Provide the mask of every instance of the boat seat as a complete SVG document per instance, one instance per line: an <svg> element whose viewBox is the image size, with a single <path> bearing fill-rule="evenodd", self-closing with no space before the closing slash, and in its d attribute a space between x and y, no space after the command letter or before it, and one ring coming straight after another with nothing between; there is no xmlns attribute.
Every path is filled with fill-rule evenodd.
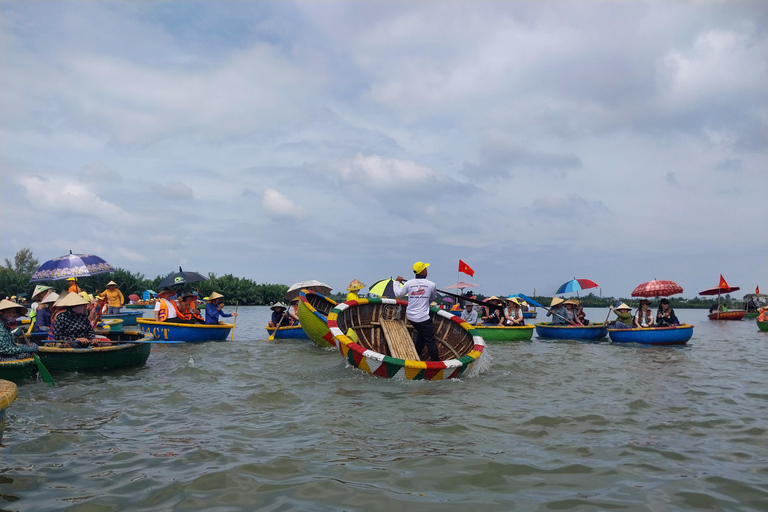
<svg viewBox="0 0 768 512"><path fill-rule="evenodd" d="M381 319L380 323L391 357L400 359L420 361L421 359L415 348L413 340L404 322L397 320L387 320Z"/></svg>

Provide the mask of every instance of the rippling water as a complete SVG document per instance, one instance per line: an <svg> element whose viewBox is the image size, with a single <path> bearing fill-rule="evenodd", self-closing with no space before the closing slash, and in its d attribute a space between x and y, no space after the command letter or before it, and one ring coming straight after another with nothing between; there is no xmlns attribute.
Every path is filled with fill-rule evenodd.
<svg viewBox="0 0 768 512"><path fill-rule="evenodd" d="M23 383L9 412L0 462L0 509L26 511L207 510L489 511L510 510L766 510L768 506L768 333L759 333L753 321L711 322L703 310L679 310L678 317L696 325L690 345L680 348L542 341L489 346L480 375L457 381L431 382L387 381L347 367L338 352L318 349L308 340L266 340L267 307L241 308L234 342L155 346L145 367L108 374L55 374L55 389L38 382ZM591 317L599 320L605 311L593 311Z"/></svg>

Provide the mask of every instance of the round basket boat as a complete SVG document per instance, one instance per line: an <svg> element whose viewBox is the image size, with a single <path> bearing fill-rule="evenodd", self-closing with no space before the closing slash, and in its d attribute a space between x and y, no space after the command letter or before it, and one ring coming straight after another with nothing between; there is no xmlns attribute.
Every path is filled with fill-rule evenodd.
<svg viewBox="0 0 768 512"><path fill-rule="evenodd" d="M759 330L759 331L768 332L768 322L763 322L757 321L756 323Z"/></svg>
<svg viewBox="0 0 768 512"><path fill-rule="evenodd" d="M393 299L377 298L354 300L337 305L328 315L328 326L336 341L338 350L349 364L376 376L387 378L403 378L413 380L438 380L459 378L475 363L485 349L485 343L482 337L474 332L471 325L463 321L457 316L433 307L430 312L435 332L435 337L440 361L423 361L427 354L426 347L422 354L416 353L414 342L415 333L405 320L407 302Z"/></svg>
<svg viewBox="0 0 768 512"><path fill-rule="evenodd" d="M102 319L98 324L99 328L106 330L113 331L123 331L123 319Z"/></svg>
<svg viewBox="0 0 768 512"><path fill-rule="evenodd" d="M52 346L40 346L38 356L49 371L70 371L99 372L143 365L149 357L152 344L140 342L131 344L132 341L150 341L154 339L149 335L136 331L111 332L105 331L109 340L117 343L110 346L82 348L68 348Z"/></svg>
<svg viewBox="0 0 768 512"><path fill-rule="evenodd" d="M554 325L547 323L535 323L537 336L543 339L566 340L581 340L596 341L605 338L608 332L607 325L603 323L596 323L584 326Z"/></svg>
<svg viewBox="0 0 768 512"><path fill-rule="evenodd" d="M109 314L105 314L102 316L102 320L119 319L123 321L123 327L137 325L137 319L143 317L143 312L124 312Z"/></svg>
<svg viewBox="0 0 768 512"><path fill-rule="evenodd" d="M274 327L264 326L267 332L272 339L308 339L308 336L300 324L295 326L290 326L280 327L276 329ZM271 335L274 331L274 336Z"/></svg>
<svg viewBox="0 0 768 512"><path fill-rule="evenodd" d="M179 340L187 342L218 341L226 340L233 328L233 324L218 323L219 324L192 324L167 322L158 322L153 319L139 318L137 321L140 329L144 332L152 335L159 340Z"/></svg>
<svg viewBox="0 0 768 512"><path fill-rule="evenodd" d="M5 411L16 399L18 391L17 385L15 383L5 380L0 380L0 444L2 444L3 435L5 428Z"/></svg>
<svg viewBox="0 0 768 512"><path fill-rule="evenodd" d="M634 329L615 329L607 328L611 341L617 343L634 343L654 345L684 345L691 339L694 325L682 324L681 325L670 327L661 327Z"/></svg>
<svg viewBox="0 0 768 512"><path fill-rule="evenodd" d="M301 290L299 294L298 316L302 327L309 338L317 345L324 348L336 346L335 340L328 327L327 320L328 315L337 304L335 301L321 294L307 290Z"/></svg>
<svg viewBox="0 0 768 512"><path fill-rule="evenodd" d="M746 310L728 310L730 311L716 312L708 314L708 318L711 320L741 320L745 318L746 314Z"/></svg>
<svg viewBox="0 0 768 512"><path fill-rule="evenodd" d="M534 329L534 325L524 325L522 326L472 326L473 331L482 336L486 343L495 343L519 341L531 341Z"/></svg>
<svg viewBox="0 0 768 512"><path fill-rule="evenodd" d="M0 379L11 381L18 383L32 378L37 370L36 364L34 358L28 354L19 354L19 359L0 360Z"/></svg>

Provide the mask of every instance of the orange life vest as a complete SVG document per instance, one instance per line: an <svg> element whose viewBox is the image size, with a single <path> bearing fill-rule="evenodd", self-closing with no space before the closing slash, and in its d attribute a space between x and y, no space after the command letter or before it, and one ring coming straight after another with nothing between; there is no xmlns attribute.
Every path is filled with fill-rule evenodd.
<svg viewBox="0 0 768 512"><path fill-rule="evenodd" d="M191 317L190 313L185 314L181 313L178 308L175 301L167 299L160 299L160 307L158 313L158 320L162 322L168 320L173 321L173 318L168 319L169 309L169 304L172 306L177 318L185 320L189 320Z"/></svg>

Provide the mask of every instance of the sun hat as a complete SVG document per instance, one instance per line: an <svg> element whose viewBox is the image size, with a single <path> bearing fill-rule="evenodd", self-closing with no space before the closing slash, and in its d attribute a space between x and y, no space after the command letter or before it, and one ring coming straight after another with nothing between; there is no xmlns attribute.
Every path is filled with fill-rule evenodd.
<svg viewBox="0 0 768 512"><path fill-rule="evenodd" d="M110 281L106 286L108 287L111 286L119 286L114 281Z"/></svg>
<svg viewBox="0 0 768 512"><path fill-rule="evenodd" d="M415 274L419 274L423 271L428 267L431 266L429 265L431 264L419 261L413 264L413 271Z"/></svg>
<svg viewBox="0 0 768 512"><path fill-rule="evenodd" d="M48 290L52 289L53 288L49 286L37 285L34 290L32 296L32 300L36 300L36 297L40 294Z"/></svg>
<svg viewBox="0 0 768 512"><path fill-rule="evenodd" d="M501 300L499 297L495 296L492 296L486 299L485 298L485 302L497 301L501 302Z"/></svg>
<svg viewBox="0 0 768 512"><path fill-rule="evenodd" d="M204 300L213 300L224 297L223 295L217 292L213 292L209 297L204 298Z"/></svg>
<svg viewBox="0 0 768 512"><path fill-rule="evenodd" d="M162 288L157 294L159 297L161 294L168 293L174 294L177 293L173 290L169 288Z"/></svg>
<svg viewBox="0 0 768 512"><path fill-rule="evenodd" d="M54 305L60 307L71 307L88 304L88 301L79 294L75 293L70 293L61 296Z"/></svg>
<svg viewBox="0 0 768 512"><path fill-rule="evenodd" d="M27 312L27 308L18 304L7 299L3 299L0 303L0 311L3 311L12 309L16 310L17 316L24 316Z"/></svg>
<svg viewBox="0 0 768 512"><path fill-rule="evenodd" d="M41 301L41 304L46 304L55 303L57 299L61 296L55 292L50 293L46 298Z"/></svg>
<svg viewBox="0 0 768 512"><path fill-rule="evenodd" d="M350 284L346 290L347 291L356 291L362 289L366 286L365 284L356 279L353 279Z"/></svg>
<svg viewBox="0 0 768 512"><path fill-rule="evenodd" d="M277 302L270 307L271 310L275 311L276 308L280 308L287 309L287 306L281 302Z"/></svg>
<svg viewBox="0 0 768 512"><path fill-rule="evenodd" d="M563 298L559 297L553 297L550 304L550 307L552 307L556 306L565 302L565 301Z"/></svg>
<svg viewBox="0 0 768 512"><path fill-rule="evenodd" d="M80 294L85 300L89 301L91 300L91 296L86 292L85 291L81 291Z"/></svg>
<svg viewBox="0 0 768 512"><path fill-rule="evenodd" d="M519 307L520 303L519 300L515 297L507 297L505 300L505 302L513 302L513 303L518 305Z"/></svg>
<svg viewBox="0 0 768 512"><path fill-rule="evenodd" d="M624 303L622 303L618 306L614 308L617 310L631 310L632 308L626 304Z"/></svg>
<svg viewBox="0 0 768 512"><path fill-rule="evenodd" d="M70 277L65 279L68 281L74 281L77 279L73 277Z"/></svg>
<svg viewBox="0 0 768 512"><path fill-rule="evenodd" d="M437 302L433 301L431 303L430 301L430 306L437 306L438 304Z"/></svg>
<svg viewBox="0 0 768 512"><path fill-rule="evenodd" d="M567 306L568 305L577 306L578 304L575 300L571 299L565 300L563 304Z"/></svg>

